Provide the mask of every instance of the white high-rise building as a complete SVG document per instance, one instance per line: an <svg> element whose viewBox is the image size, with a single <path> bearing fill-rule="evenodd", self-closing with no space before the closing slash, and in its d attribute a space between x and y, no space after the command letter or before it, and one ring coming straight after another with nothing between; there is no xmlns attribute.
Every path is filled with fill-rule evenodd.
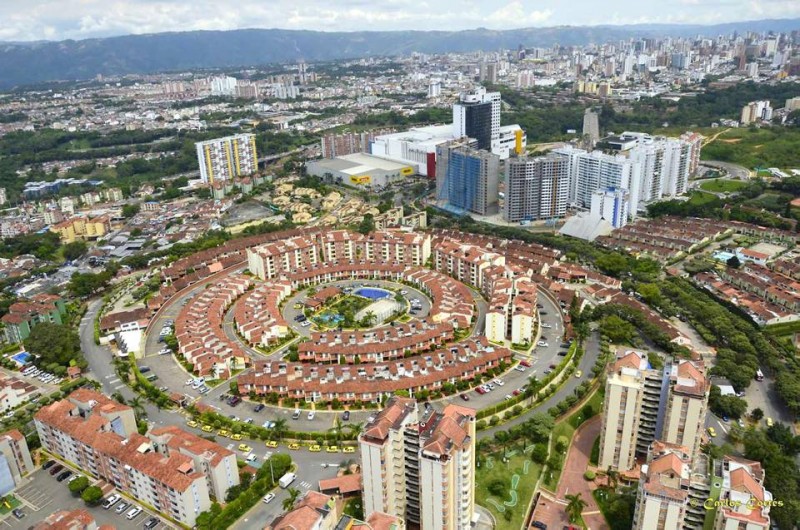
<svg viewBox="0 0 800 530"><path fill-rule="evenodd" d="M432 80L428 86L428 98L435 98L441 96L441 82L437 80Z"/></svg>
<svg viewBox="0 0 800 530"><path fill-rule="evenodd" d="M568 158L570 162L570 189L569 202L588 209L591 205L591 197L597 189L616 188L623 188L630 191L630 215L634 218L638 205L639 188L641 181L642 166L621 155L611 155L598 151L588 152L584 150L570 147L555 149L553 153Z"/></svg>
<svg viewBox="0 0 800 530"><path fill-rule="evenodd" d="M636 455L646 455L650 444L656 440L686 446L688 454L694 455L699 449L710 385L702 371L690 361L681 361L677 364L668 365L662 370L656 370L651 367L645 353L630 351L611 365L608 372L603 412L603 425L600 437L599 468L604 469L611 467L622 472L634 468Z"/></svg>
<svg viewBox="0 0 800 530"><path fill-rule="evenodd" d="M221 77L216 77L212 78L210 83L211 91L211 95L216 96L236 96L237 79L229 76L223 76Z"/></svg>
<svg viewBox="0 0 800 530"><path fill-rule="evenodd" d="M765 101L755 101L749 103L743 107L740 120L741 124L745 125L762 120L768 121L771 120L773 110L770 101L763 100Z"/></svg>
<svg viewBox="0 0 800 530"><path fill-rule="evenodd" d="M235 177L250 175L256 172L258 168L258 161L254 134L238 134L236 135L195 143L202 182L211 184L234 179Z"/></svg>
<svg viewBox="0 0 800 530"><path fill-rule="evenodd" d="M362 466L362 480L364 513L382 512L402 519L424 530L470 530L474 513L475 465L475 410L449 404L440 414L428 406L420 411L414 399L392 397L382 411L366 424L359 438Z"/></svg>
<svg viewBox="0 0 800 530"><path fill-rule="evenodd" d="M593 193L591 201L591 217L597 220L604 219L610 223L613 228L623 228L627 223L629 215L629 194L627 190L620 188L609 188L604 190L598 190Z"/></svg>

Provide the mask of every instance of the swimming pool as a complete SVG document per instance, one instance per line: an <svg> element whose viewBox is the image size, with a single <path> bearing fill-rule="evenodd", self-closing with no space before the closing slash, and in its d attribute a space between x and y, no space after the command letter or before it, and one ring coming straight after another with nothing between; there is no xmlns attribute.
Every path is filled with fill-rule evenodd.
<svg viewBox="0 0 800 530"><path fill-rule="evenodd" d="M21 365L23 365L27 364L31 356L28 352L23 351L11 356L11 360L12 359Z"/></svg>
<svg viewBox="0 0 800 530"><path fill-rule="evenodd" d="M389 291L383 289L369 288L361 288L353 292L354 294L370 299L375 300L379 300L391 297L392 293Z"/></svg>

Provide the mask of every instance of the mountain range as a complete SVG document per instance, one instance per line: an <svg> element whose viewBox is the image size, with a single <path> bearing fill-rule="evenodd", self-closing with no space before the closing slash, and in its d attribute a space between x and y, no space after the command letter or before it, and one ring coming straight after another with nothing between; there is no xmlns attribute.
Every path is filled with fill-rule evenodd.
<svg viewBox="0 0 800 530"><path fill-rule="evenodd" d="M175 32L77 40L0 43L0 90L51 81L68 81L89 79L101 74L105 76L191 70L206 68L252 66L301 60L314 61L406 54L414 51L426 53L464 52L480 50L516 49L519 44L528 47L567 46L618 41L631 38L708 36L727 35L734 31L777 32L800 30L800 19L774 19L704 26L659 24L612 26L567 26L505 30L478 29L458 31L393 31L325 32L305 30L253 29L214 31Z"/></svg>

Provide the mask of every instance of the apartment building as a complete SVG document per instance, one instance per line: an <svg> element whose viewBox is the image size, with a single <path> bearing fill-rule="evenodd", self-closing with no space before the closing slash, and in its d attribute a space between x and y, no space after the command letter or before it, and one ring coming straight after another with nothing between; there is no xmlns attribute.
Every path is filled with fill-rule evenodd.
<svg viewBox="0 0 800 530"><path fill-rule="evenodd" d="M517 275L512 278L503 277L493 281L491 295L485 321L485 334L488 340L501 343L509 339L514 344L530 344L533 338L538 291L536 285L529 277L522 275Z"/></svg>
<svg viewBox="0 0 800 530"><path fill-rule="evenodd" d="M509 222L515 222L559 218L565 215L569 197L569 159L552 154L542 157L511 157L506 164L505 195L503 210L503 219Z"/></svg>
<svg viewBox="0 0 800 530"><path fill-rule="evenodd" d="M196 468L205 474L209 492L217 501L221 502L225 500L228 489L240 483L238 468L235 453L215 443L174 426L167 426L154 429L147 435L153 441L153 447L159 453L169 457L171 452L176 451L191 458Z"/></svg>
<svg viewBox="0 0 800 530"><path fill-rule="evenodd" d="M251 273L262 279L271 279L286 273L302 269L315 267L319 262L320 257L315 239L304 236L297 236L286 240L273 242L247 249L248 268Z"/></svg>
<svg viewBox="0 0 800 530"><path fill-rule="evenodd" d="M709 392L711 386L709 381L701 369L696 363L687 360L683 360L669 366L669 394L664 415L660 439L666 442L680 445L688 448L690 455L695 455L699 450L706 412Z"/></svg>
<svg viewBox="0 0 800 530"><path fill-rule="evenodd" d="M407 524L416 525L423 530L465 530L471 527L474 508L475 410L450 405L440 413L427 406L421 410L414 399L392 397L382 411L370 422L366 424L359 438L362 461L363 496L365 513L382 512L405 520Z"/></svg>
<svg viewBox="0 0 800 530"><path fill-rule="evenodd" d="M254 134L239 134L231 136L195 143L201 178L204 183L212 184L219 181L233 180L234 178L253 174L257 172L258 166L258 159L256 147L256 138Z"/></svg>
<svg viewBox="0 0 800 530"><path fill-rule="evenodd" d="M29 474L34 468L33 462L28 448L26 440L19 430L14 429L0 434L0 496L5 496L19 486L23 477Z"/></svg>
<svg viewBox="0 0 800 530"><path fill-rule="evenodd" d="M732 456L725 456L723 460L722 481L722 489L719 499L725 501L723 506L718 508L713 529L718 530L765 530L770 528L770 504L774 501L772 493L765 489L764 485L765 473L760 463Z"/></svg>
<svg viewBox="0 0 800 530"><path fill-rule="evenodd" d="M6 342L12 344L24 341L30 334L33 327L41 322L62 323L62 317L66 312L66 306L60 296L47 294L38 294L27 300L21 300L10 305L7 313L1 318L5 326L4 331Z"/></svg>
<svg viewBox="0 0 800 530"><path fill-rule="evenodd" d="M479 289L483 286L484 276L484 271L494 265L505 265L505 257L474 245L464 244L454 240L445 240L434 246L433 257L435 270L445 273L461 282L471 285Z"/></svg>
<svg viewBox="0 0 800 530"><path fill-rule="evenodd" d="M763 100L765 101L756 101L746 104L742 109L740 120L741 125L746 125L763 120L768 121L772 119L773 110L770 101Z"/></svg>
<svg viewBox="0 0 800 530"><path fill-rule="evenodd" d="M614 229L624 228L628 222L630 205L630 195L627 190L620 188L608 188L595 191L592 196L591 201L590 216L593 221L598 222L603 219L609 222Z"/></svg>
<svg viewBox="0 0 800 530"><path fill-rule="evenodd" d="M484 215L497 213L500 157L486 151L476 150L461 143L454 142L437 146L436 170L437 188L437 198L445 207L458 212L466 212Z"/></svg>
<svg viewBox="0 0 800 530"><path fill-rule="evenodd" d="M82 217L71 218L50 226L49 230L58 234L61 239L62 243L68 244L80 240L96 240L106 235L110 229L110 221L108 217L104 216L92 218L91 219Z"/></svg>
<svg viewBox="0 0 800 530"><path fill-rule="evenodd" d="M475 138L478 142L478 149L490 151L499 138L500 129L501 94L497 92L488 92L481 86L472 91L463 93L453 107L453 122L454 136Z"/></svg>
<svg viewBox="0 0 800 530"><path fill-rule="evenodd" d="M693 458L691 451L684 446L656 441L650 446L646 463L642 466L638 485L636 505L634 511L633 530L661 530L665 529L686 530L702 530L708 511L703 507L711 492L708 461L707 455L700 454Z"/></svg>
<svg viewBox="0 0 800 530"><path fill-rule="evenodd" d="M620 471L628 471L635 467L637 457L645 457L652 442L658 440L687 447L690 455L694 455L699 449L700 439L710 386L700 366L690 361L681 361L677 364L667 364L663 370L655 370L649 364L646 354L636 351L628 351L610 366L607 376L604 405L603 426L601 430L599 464L602 469L611 467Z"/></svg>
<svg viewBox="0 0 800 530"><path fill-rule="evenodd" d="M171 451L167 454L160 453L151 439L138 434L133 410L97 392L85 389L78 389L64 399L42 408L34 415L35 426L44 449L72 463L90 475L105 480L116 488L184 525L193 526L198 515L211 507L207 477L196 465L192 458L178 451Z"/></svg>

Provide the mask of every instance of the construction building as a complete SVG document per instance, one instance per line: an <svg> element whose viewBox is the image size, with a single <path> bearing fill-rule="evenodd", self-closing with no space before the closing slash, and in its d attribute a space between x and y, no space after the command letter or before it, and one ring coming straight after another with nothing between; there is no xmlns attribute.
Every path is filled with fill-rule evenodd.
<svg viewBox="0 0 800 530"><path fill-rule="evenodd" d="M437 146L437 201L446 209L459 213L472 213L480 215L488 215L497 212L500 160L498 156L488 152L467 147L460 141Z"/></svg>
<svg viewBox="0 0 800 530"><path fill-rule="evenodd" d="M553 154L541 157L510 157L506 163L505 195L503 209L503 219L509 222L515 222L554 219L565 216L569 195L569 160Z"/></svg>

